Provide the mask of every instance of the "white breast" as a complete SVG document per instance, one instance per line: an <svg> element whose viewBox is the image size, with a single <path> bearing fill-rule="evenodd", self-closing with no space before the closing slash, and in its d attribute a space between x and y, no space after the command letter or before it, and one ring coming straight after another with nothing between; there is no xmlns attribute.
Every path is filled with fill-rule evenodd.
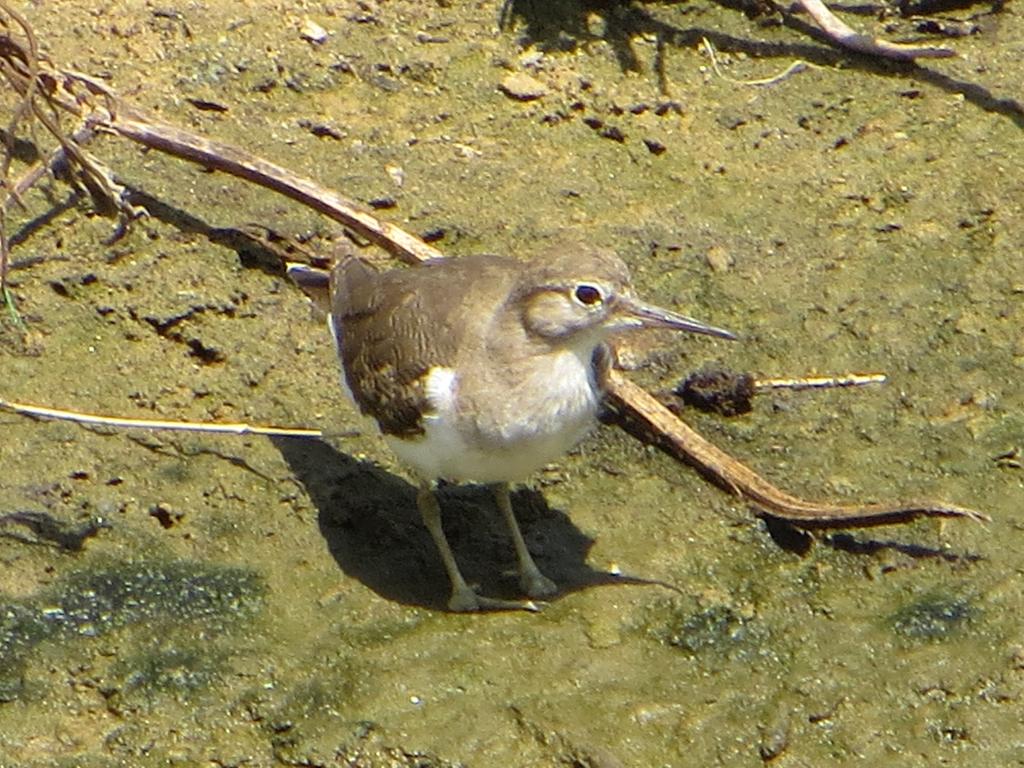
<svg viewBox="0 0 1024 768"><path fill-rule="evenodd" d="M473 408L467 408L467 398L460 399L459 377L449 368L434 368L429 372L425 387L432 411L424 419L425 435L409 440L386 436L387 442L397 456L426 478L443 478L455 481L505 482L522 480L545 465L556 460L573 447L593 425L599 403L599 394L594 384L590 350L567 350L549 355L544 376L537 375L520 381L510 381L502 397L472 400Z"/></svg>

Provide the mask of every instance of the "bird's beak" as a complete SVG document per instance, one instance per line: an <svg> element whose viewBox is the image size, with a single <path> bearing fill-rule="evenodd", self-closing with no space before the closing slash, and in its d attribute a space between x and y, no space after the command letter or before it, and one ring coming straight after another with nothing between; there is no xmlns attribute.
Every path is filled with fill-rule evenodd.
<svg viewBox="0 0 1024 768"><path fill-rule="evenodd" d="M619 317L623 327L646 328L660 328L684 331L731 340L736 340L736 335L727 330L712 326L686 316L652 305L644 303L632 298L621 298L615 312Z"/></svg>

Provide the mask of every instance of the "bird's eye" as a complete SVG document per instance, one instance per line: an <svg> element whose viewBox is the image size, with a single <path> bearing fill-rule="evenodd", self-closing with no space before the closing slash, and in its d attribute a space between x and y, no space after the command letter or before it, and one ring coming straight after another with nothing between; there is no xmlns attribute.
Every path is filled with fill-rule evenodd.
<svg viewBox="0 0 1024 768"><path fill-rule="evenodd" d="M595 306L599 304L603 301L603 295L600 289L590 284L579 284L574 291L574 296L576 300L585 306Z"/></svg>

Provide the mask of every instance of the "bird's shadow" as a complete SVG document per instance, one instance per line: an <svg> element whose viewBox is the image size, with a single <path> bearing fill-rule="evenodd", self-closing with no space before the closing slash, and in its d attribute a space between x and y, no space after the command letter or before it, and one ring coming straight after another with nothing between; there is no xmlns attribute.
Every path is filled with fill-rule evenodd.
<svg viewBox="0 0 1024 768"><path fill-rule="evenodd" d="M420 520L414 486L368 462L356 460L318 439L275 437L271 439L317 509L319 528L339 568L387 600L434 609L444 609L451 589L433 541ZM511 599L523 598L517 584L515 557L510 539L488 489L480 486L443 486L439 493L445 532L465 579L483 595ZM550 507L540 492L524 488L513 493L512 503L525 539L541 570L559 585L558 597L588 587L610 584L651 584L656 582L594 570L585 561L594 540L578 529L564 512Z"/></svg>

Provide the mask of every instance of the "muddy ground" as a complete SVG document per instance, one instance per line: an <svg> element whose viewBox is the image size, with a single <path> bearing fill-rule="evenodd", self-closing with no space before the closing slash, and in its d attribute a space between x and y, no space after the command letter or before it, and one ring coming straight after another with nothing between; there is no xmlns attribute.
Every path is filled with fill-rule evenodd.
<svg viewBox="0 0 1024 768"><path fill-rule="evenodd" d="M617 429L605 427L515 498L531 548L564 591L538 614L454 615L445 611L446 579L416 512L411 479L342 398L327 332L263 250L223 229L278 233L310 251L327 252L345 240L337 225L268 193L107 136L89 148L147 202L151 215L110 243L116 222L53 180L37 187L7 225L15 244L11 287L20 323L5 310L0 326L1 398L122 416L311 426L356 435L313 441L135 432L0 416L0 766L311 765L399 766L1024 765L1024 534L1021 515L1024 430L1023 112L1024 24L1019 6L947 6L917 20L880 5L839 9L854 26L900 38L946 32L959 57L915 66L880 63L837 51L774 13L753 17L707 0L629 5L525 2L499 2L151 3L21 3L54 61L93 75L165 120L243 147L380 209L378 215L435 241L449 255L502 251L538 257L568 235L619 249L643 297L739 332L740 343L668 336L638 379L655 390L712 361L765 376L884 371L888 385L855 390L761 395L752 413L731 419L687 412L689 423L790 491L842 501L934 497L989 512L991 525L928 522L820 537L805 553L781 547L745 505ZM490 594L515 594L510 547L485 490L445 490L448 533L468 576ZM772 77L800 59L811 65L768 88L738 82ZM25 133L13 177L47 138ZM718 49L717 72L701 37Z"/></svg>

